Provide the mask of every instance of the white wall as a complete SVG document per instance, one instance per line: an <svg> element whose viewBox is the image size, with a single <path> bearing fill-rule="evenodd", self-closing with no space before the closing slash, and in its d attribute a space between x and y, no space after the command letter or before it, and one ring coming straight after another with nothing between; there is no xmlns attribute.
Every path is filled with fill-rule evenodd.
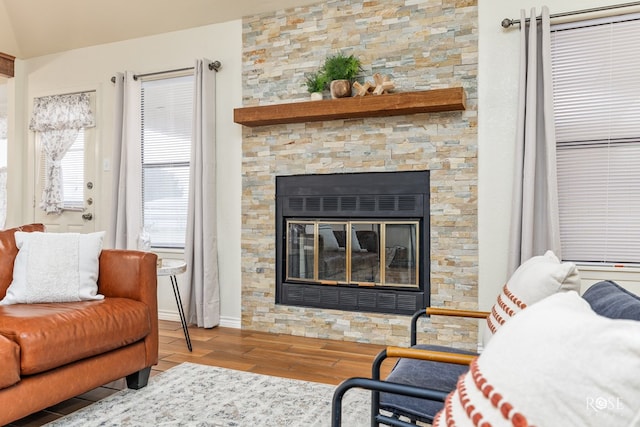
<svg viewBox="0 0 640 427"><path fill-rule="evenodd" d="M616 0L565 0L559 1L519 0L479 0L479 103L478 107L479 119L478 149L479 163L479 304L481 309L489 309L506 280L507 259L514 149L518 83L519 33L517 25L505 31L500 24L504 18L519 19L521 9L525 9L528 17L531 8L535 7L539 16L541 6L547 4L551 14L622 3ZM599 275L580 268L583 281L591 283L595 278L616 277L615 273L599 271ZM578 17L584 19L585 15Z"/></svg>
<svg viewBox="0 0 640 427"><path fill-rule="evenodd" d="M242 135L241 127L233 122L233 108L241 106L242 98L241 65L242 45L242 24L239 20L198 28L69 51L16 62L16 78L12 81L9 94L15 116L10 135L12 148L9 152L9 163L22 166L14 168L9 190L9 200L12 205L8 225L16 225L33 220L33 174L24 171L33 169L33 139L26 127L33 97L84 90L97 90L96 116L98 148L98 166L112 157L114 87L110 80L114 73L127 70L143 73L193 66L195 59L204 57L222 62L222 68L217 77L218 84L216 121L217 125L219 213L218 223L220 254L221 309L222 323L228 326L239 326L241 313L240 244L241 151ZM100 167L99 180L102 190L95 218L97 231L105 229L109 223L109 210L112 178L110 170L106 171ZM168 279L164 276L159 283L159 308L162 318L178 320L176 306ZM187 292L183 277L178 277L183 295ZM178 257L182 254L163 254L164 257Z"/></svg>
<svg viewBox="0 0 640 427"><path fill-rule="evenodd" d="M0 76L0 116L6 116L7 114L8 90L7 79ZM6 137L0 135L0 167L6 166L7 162L7 142Z"/></svg>

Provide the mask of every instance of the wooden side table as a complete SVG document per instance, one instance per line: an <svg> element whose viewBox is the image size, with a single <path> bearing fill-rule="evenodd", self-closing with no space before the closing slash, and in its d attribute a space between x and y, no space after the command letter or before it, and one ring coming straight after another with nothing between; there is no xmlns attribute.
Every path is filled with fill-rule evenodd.
<svg viewBox="0 0 640 427"><path fill-rule="evenodd" d="M169 276L172 286L177 305L182 326L187 346L190 352L192 351L192 346L186 320L182 302L177 282L176 275L184 273L186 270L186 262L181 260L169 259L162 259L162 266L157 269L157 276Z"/></svg>

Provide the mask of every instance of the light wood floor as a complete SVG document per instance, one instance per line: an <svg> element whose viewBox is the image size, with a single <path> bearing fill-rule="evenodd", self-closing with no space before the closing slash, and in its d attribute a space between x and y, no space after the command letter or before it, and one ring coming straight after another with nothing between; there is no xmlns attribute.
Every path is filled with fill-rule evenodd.
<svg viewBox="0 0 640 427"><path fill-rule="evenodd" d="M160 321L160 341L159 362L152 372L153 376L183 362L198 363L257 373L336 385L346 378L355 376L370 377L372 361L383 347L375 345L281 335L219 327L211 329L190 328L190 335L193 347L193 353L188 351L180 324L176 322ZM125 388L124 380L119 380L12 423L10 426L40 426L77 410L118 391ZM383 363L383 376L390 370L395 360L389 359Z"/></svg>

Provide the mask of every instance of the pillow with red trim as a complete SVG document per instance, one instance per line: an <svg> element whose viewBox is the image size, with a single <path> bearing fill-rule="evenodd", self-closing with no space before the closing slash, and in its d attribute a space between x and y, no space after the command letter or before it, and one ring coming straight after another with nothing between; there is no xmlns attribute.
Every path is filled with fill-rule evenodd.
<svg viewBox="0 0 640 427"><path fill-rule="evenodd" d="M554 294L519 313L496 333L485 350L472 364L468 373L460 378L456 390L449 395L442 410L433 422L433 427L444 427L452 424L460 427L477 426L581 426L640 426L640 420L640 350L640 322L635 320L611 319L596 314L576 292Z"/></svg>
<svg viewBox="0 0 640 427"><path fill-rule="evenodd" d="M485 324L483 336L483 343L485 347L493 335L503 324L519 311L557 292L573 291L580 292L580 279L576 265L570 262L561 262L552 251L547 251L544 255L532 257L521 265L513 274L498 297Z"/></svg>

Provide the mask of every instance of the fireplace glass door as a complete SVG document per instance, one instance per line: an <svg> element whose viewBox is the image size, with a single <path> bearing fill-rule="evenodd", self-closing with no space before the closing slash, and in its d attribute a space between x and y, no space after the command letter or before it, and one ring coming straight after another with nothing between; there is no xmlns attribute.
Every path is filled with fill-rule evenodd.
<svg viewBox="0 0 640 427"><path fill-rule="evenodd" d="M288 281L312 282L326 284L342 284L368 286L418 287L419 243L418 235L419 221L376 221L287 220L286 268Z"/></svg>

